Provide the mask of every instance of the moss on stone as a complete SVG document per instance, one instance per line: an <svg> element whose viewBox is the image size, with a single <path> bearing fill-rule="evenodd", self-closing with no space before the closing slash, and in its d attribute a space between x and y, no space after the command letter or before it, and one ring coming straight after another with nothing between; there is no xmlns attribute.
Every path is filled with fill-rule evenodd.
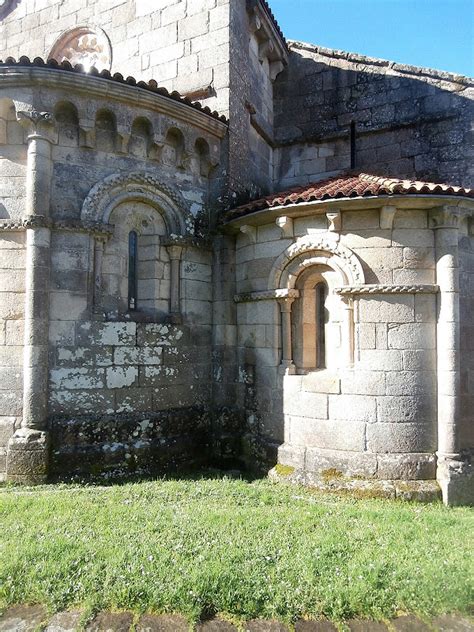
<svg viewBox="0 0 474 632"><path fill-rule="evenodd" d="M342 472L334 468L328 468L330 469L323 470L321 473L321 477L324 482L329 482L333 480L339 480L343 478L344 478L344 476Z"/></svg>
<svg viewBox="0 0 474 632"><path fill-rule="evenodd" d="M276 473L280 476L285 476L283 477L289 476L293 474L295 470L295 468L291 466L279 464L278 463L275 467L275 469Z"/></svg>

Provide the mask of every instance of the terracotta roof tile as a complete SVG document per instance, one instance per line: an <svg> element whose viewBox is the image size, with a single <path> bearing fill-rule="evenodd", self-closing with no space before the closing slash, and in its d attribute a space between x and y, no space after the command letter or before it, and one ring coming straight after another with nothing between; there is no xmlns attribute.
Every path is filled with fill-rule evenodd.
<svg viewBox="0 0 474 632"><path fill-rule="evenodd" d="M73 72L138 87L165 97L182 103L202 112L207 115L228 124L226 117L221 115L217 112L212 110L207 106L203 107L200 102L193 102L189 99L181 96L178 92L174 91L170 93L166 88L158 87L157 82L153 79L147 82L138 80L130 76L126 78L120 73L114 73L113 75L107 70L98 71L95 67L90 68L87 72L81 64L72 66L68 61L58 62L52 58L46 62L42 58L37 57L32 61L26 56L21 56L18 61L12 57L7 57L5 61L0 60L0 66L42 67L69 72Z"/></svg>
<svg viewBox="0 0 474 632"><path fill-rule="evenodd" d="M413 195L442 195L461 196L474 198L474 189L448 185L384 177L362 173L334 177L287 191L274 194L251 202L229 211L226 216L227 221L258 211L280 206L295 205L306 202L344 198L354 198L374 196Z"/></svg>
<svg viewBox="0 0 474 632"><path fill-rule="evenodd" d="M264 9L273 23L285 46L287 50L289 50L287 41L279 24L273 13L267 0L261 0L261 3Z"/></svg>

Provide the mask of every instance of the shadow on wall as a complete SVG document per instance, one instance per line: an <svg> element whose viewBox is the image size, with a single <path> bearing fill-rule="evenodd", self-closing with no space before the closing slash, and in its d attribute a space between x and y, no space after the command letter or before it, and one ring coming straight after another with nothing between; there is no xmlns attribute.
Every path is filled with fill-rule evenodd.
<svg viewBox="0 0 474 632"><path fill-rule="evenodd" d="M352 167L378 175L408 178L470 186L474 185L473 136L471 125L474 116L474 81L435 71L424 71L385 62L369 62L360 58L361 71L353 69L357 60L332 59L330 66L325 61L328 57L309 49L292 49L289 66L280 74L275 84L275 139L278 146L279 160L276 164L275 189L280 190L335 175ZM351 123L355 124L355 165L351 158Z"/></svg>

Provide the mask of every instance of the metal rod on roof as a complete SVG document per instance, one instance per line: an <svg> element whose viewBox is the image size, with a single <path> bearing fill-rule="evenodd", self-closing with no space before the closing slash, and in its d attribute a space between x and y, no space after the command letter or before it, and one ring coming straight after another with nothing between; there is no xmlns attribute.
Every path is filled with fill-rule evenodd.
<svg viewBox="0 0 474 632"><path fill-rule="evenodd" d="M356 125L354 121L351 121L350 130L350 151L351 169L356 169Z"/></svg>

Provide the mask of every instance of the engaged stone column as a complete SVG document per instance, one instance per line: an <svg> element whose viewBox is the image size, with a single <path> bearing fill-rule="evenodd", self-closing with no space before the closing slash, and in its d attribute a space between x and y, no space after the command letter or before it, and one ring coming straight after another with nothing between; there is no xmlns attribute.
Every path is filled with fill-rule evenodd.
<svg viewBox="0 0 474 632"><path fill-rule="evenodd" d="M291 306L295 299L294 297L286 297L278 299L281 311L281 322L282 344L282 360L280 366L280 373L290 375L295 373L295 366L293 362L291 323Z"/></svg>
<svg viewBox="0 0 474 632"><path fill-rule="evenodd" d="M181 324L182 318L180 304L180 264L184 245L171 243L166 245L167 251L170 258L170 264L171 268L170 273L171 281L170 296L170 319L173 324Z"/></svg>
<svg viewBox="0 0 474 632"><path fill-rule="evenodd" d="M436 277L440 290L438 302L437 345L438 422L437 479L442 489L443 499L446 504L453 504L453 474L460 466L458 426L460 411L460 356L459 287L459 237L458 232L459 212L456 207L445 206L431 211L430 218L435 234Z"/></svg>
<svg viewBox="0 0 474 632"><path fill-rule="evenodd" d="M27 183L25 216L26 233L25 309L23 415L21 427L9 441L7 455L7 480L29 484L44 482L47 476L48 456L48 434L46 430L48 411L48 360L50 245L51 232L48 225L51 179L51 139L48 134L52 115L45 112L23 112L18 114L28 131Z"/></svg>

